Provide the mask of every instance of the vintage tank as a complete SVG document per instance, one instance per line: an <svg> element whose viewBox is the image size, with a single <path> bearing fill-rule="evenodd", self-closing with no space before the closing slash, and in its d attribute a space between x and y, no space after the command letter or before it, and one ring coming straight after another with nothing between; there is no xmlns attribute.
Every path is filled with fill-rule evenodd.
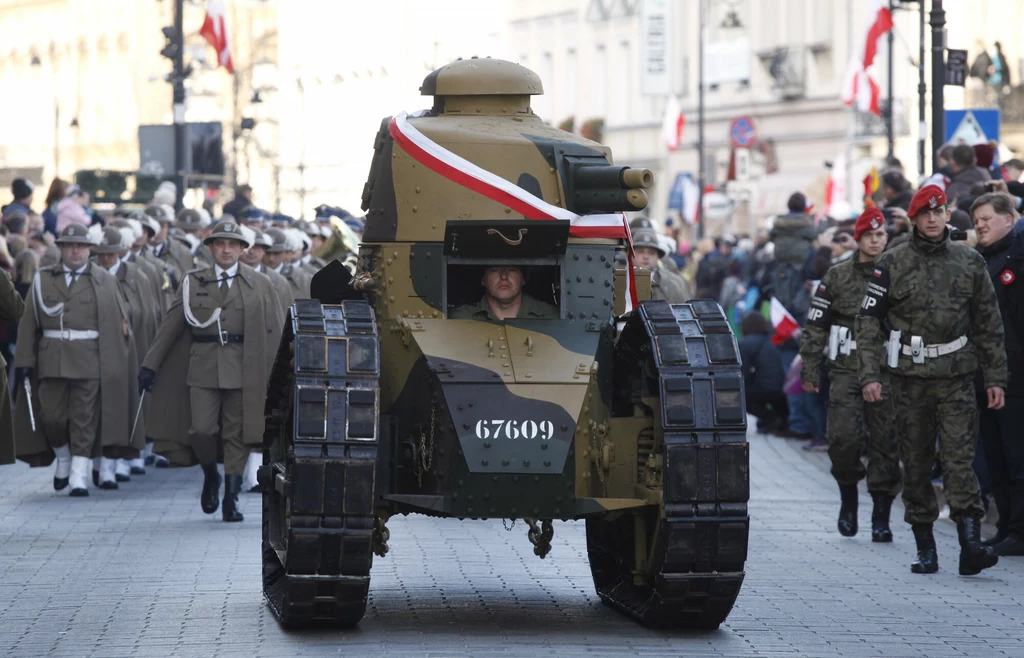
<svg viewBox="0 0 1024 658"><path fill-rule="evenodd" d="M596 591L607 604L651 627L712 629L728 617L743 581L748 535L749 462L742 377L736 341L717 303L697 300L679 306L650 300L633 305L624 263L628 249L623 212L644 208L652 173L613 164L609 148L547 125L530 110L530 96L542 93L541 80L531 70L507 61L474 58L454 62L426 76L420 92L434 98L430 110L384 119L373 145L375 152L363 196L366 224L355 277L336 260L314 278L311 296L293 307L269 385L263 468L263 582L267 601L283 625L355 625L365 613L373 557L387 554L390 516L413 513L458 519L520 519L538 556L560 558L554 531L560 521L585 520L589 559ZM555 309L552 316L497 320L479 314L453 320L453 309L482 300L481 272L489 265L519 266L525 274L524 292ZM650 283L637 271L640 299Z"/></svg>

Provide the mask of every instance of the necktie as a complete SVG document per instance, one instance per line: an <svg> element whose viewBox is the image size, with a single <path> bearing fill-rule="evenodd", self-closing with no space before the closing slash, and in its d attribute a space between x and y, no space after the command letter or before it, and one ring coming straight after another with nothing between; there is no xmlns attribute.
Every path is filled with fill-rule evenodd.
<svg viewBox="0 0 1024 658"><path fill-rule="evenodd" d="M226 272L222 273L222 277L220 286L221 292L226 294L228 290L228 276Z"/></svg>

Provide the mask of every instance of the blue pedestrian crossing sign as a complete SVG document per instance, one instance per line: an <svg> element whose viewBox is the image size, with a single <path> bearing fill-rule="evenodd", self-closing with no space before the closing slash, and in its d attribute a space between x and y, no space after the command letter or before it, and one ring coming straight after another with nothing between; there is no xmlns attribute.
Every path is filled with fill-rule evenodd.
<svg viewBox="0 0 1024 658"><path fill-rule="evenodd" d="M993 140L998 141L1000 129L1000 109L971 109L969 110L945 110L945 142L949 144L965 143L973 146Z"/></svg>

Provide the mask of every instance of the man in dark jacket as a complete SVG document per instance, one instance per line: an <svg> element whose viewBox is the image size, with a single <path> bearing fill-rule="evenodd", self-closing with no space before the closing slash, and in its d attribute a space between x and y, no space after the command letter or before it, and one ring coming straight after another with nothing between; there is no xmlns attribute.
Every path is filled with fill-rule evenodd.
<svg viewBox="0 0 1024 658"><path fill-rule="evenodd" d="M1004 326L1009 375L1005 406L995 411L980 403L980 429L986 460L989 466L992 492L999 514L996 535L986 542L993 546L999 556L1024 556L1024 443L1021 439L1020 429L1024 424L1024 286L1024 236L1013 234L1014 212L1012 196L1002 193L988 193L976 199L971 209L978 238L977 249L985 259L988 272L994 286ZM979 401L984 399L985 391L976 380Z"/></svg>
<svg viewBox="0 0 1024 658"><path fill-rule="evenodd" d="M13 202L3 207L2 212L3 219L17 212L24 213L26 216L31 214L30 206L32 202L34 187L31 182L23 178L17 178L12 181L11 189L13 198Z"/></svg>
<svg viewBox="0 0 1024 658"><path fill-rule="evenodd" d="M952 173L952 180L945 191L946 196L951 202L971 196L971 188L976 184L991 180L991 176L986 169L978 167L975 150L971 146L964 144L959 144L953 148L951 165Z"/></svg>
<svg viewBox="0 0 1024 658"><path fill-rule="evenodd" d="M785 373L780 352L771 341L772 327L762 315L756 312L749 312L744 317L741 324L742 339L739 344L745 383L745 398L747 411L758 418L757 428L760 433L779 432L786 428L788 421L788 409L787 398L783 391Z"/></svg>
<svg viewBox="0 0 1024 658"><path fill-rule="evenodd" d="M811 216L806 214L807 204L806 197L799 191L790 196L787 205L789 212L784 215L776 217L770 232L770 239L775 243L774 254L776 262L780 267L789 266L801 267L805 262L812 244L817 239L817 231Z"/></svg>
<svg viewBox="0 0 1024 658"><path fill-rule="evenodd" d="M236 187L234 198L223 206L222 211L222 215L230 215L237 220L241 220L240 213L246 206L252 205L252 187L246 184Z"/></svg>

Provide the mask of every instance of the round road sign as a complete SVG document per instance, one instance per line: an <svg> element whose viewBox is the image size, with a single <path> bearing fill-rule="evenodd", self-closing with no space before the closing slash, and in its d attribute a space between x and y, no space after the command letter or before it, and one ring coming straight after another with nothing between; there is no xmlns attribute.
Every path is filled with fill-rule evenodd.
<svg viewBox="0 0 1024 658"><path fill-rule="evenodd" d="M733 147L738 148L750 148L756 140L756 130L752 119L748 116L742 116L734 119L730 126L730 139Z"/></svg>

